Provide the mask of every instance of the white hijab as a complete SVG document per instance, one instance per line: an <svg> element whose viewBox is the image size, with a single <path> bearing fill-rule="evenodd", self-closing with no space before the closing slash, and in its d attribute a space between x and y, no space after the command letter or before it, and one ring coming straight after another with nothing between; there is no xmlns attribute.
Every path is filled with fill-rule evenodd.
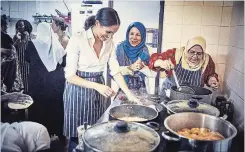
<svg viewBox="0 0 245 152"><path fill-rule="evenodd" d="M55 70L58 63L62 63L63 61L62 59L66 52L65 51L61 44L59 43L58 38L55 34L51 28L50 24L49 24L45 22L41 22L43 23L39 23L37 27L37 36L35 40L33 40L33 42L35 46L39 56L41 59L47 70L50 72Z"/></svg>

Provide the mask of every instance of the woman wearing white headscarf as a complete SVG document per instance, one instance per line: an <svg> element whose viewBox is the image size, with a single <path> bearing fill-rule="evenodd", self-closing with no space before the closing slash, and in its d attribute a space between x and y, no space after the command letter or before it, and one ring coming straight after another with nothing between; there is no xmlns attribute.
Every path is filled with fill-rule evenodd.
<svg viewBox="0 0 245 152"><path fill-rule="evenodd" d="M29 76L28 78L29 92L32 97L34 101L33 105L30 109L29 115L30 120L43 124L48 130L51 136L55 134L61 138L65 139L62 135L63 133L63 118L64 114L63 105L63 95L65 80L63 66L64 68L65 51L52 31L50 24L43 22L45 23L39 23L37 27L37 35L36 39L29 43L26 52L26 61L29 62L30 70Z"/></svg>

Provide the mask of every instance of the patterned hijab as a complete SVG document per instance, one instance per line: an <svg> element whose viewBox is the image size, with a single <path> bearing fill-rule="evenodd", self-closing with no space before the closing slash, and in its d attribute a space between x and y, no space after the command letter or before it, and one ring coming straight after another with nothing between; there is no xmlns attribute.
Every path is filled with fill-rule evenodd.
<svg viewBox="0 0 245 152"><path fill-rule="evenodd" d="M206 47L206 41L202 36L198 36L193 38L188 41L186 46L183 52L183 55L182 55L184 59L182 60L182 64L183 68L193 71L199 70L204 64L207 59L208 59L208 55L205 53ZM188 51L193 47L197 45L200 46L202 48L203 52L204 52L203 57L200 62L196 65L192 65L188 59Z"/></svg>
<svg viewBox="0 0 245 152"><path fill-rule="evenodd" d="M142 23L138 22L134 22L129 25L129 26L126 33L126 40L122 43L124 43L123 46L125 52L129 59L134 62L138 59L138 56L143 62L147 62L148 63L150 57L148 49L147 52L144 48L147 46L145 45L146 39L146 31L145 27ZM129 33L132 27L135 27L140 31L142 39L141 41L137 46L133 47L129 42Z"/></svg>

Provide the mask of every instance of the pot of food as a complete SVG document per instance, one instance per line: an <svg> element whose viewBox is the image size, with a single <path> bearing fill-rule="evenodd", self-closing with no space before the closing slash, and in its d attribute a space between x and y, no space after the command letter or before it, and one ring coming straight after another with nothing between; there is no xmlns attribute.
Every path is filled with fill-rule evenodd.
<svg viewBox="0 0 245 152"><path fill-rule="evenodd" d="M130 104L121 104L123 105L116 106L110 109L109 113L110 117L110 119L114 119L121 120L129 122L146 122L151 121L157 118L158 116L158 111L153 108L142 105Z"/></svg>
<svg viewBox="0 0 245 152"><path fill-rule="evenodd" d="M188 143L194 152L228 152L231 147L232 139L236 136L237 132L236 128L229 122L221 118L205 114L199 113L187 112L185 113L177 113L169 116L165 119L164 124L167 130L171 132L175 137L166 133L168 132L162 132L162 136L167 140L178 141L182 143Z"/></svg>
<svg viewBox="0 0 245 152"><path fill-rule="evenodd" d="M192 98L192 97L199 98L199 101L204 102L210 104L211 104L212 98L212 91L209 90L205 88L194 86L188 86L188 88L192 88L194 90L192 91L188 92L180 90L175 86L172 86L170 90L170 100L188 100ZM184 88L183 86L182 88ZM194 91L194 94L193 92Z"/></svg>
<svg viewBox="0 0 245 152"><path fill-rule="evenodd" d="M156 132L152 129L142 124L133 122L117 121L108 121L110 122L106 122L99 124L94 125L85 131L83 135L84 149L87 152L93 151L94 152L116 152L114 151L121 152L133 152L137 151L144 152L148 152L156 150L160 142L160 137L157 132Z"/></svg>
<svg viewBox="0 0 245 152"><path fill-rule="evenodd" d="M186 112L191 112L202 113L218 117L220 115L220 111L215 107L203 102L200 102L196 99L190 98L192 99L186 100L174 100L163 103L165 102L162 102L162 103L166 108L168 113L170 114Z"/></svg>

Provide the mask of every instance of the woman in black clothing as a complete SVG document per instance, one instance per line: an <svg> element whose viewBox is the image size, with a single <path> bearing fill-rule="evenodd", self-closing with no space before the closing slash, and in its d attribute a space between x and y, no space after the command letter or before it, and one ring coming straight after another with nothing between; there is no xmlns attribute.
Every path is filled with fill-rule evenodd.
<svg viewBox="0 0 245 152"><path fill-rule="evenodd" d="M39 23L37 29L37 36L35 40L29 42L25 54L25 58L29 65L30 71L28 79L28 87L30 96L34 99L34 104L30 108L29 113L29 117L31 121L37 122L42 124L47 128L50 135L57 135L64 143L63 128L63 95L65 79L64 74L64 58L65 52L63 48L59 42L54 38L56 38L52 33L50 25L47 23Z"/></svg>
<svg viewBox="0 0 245 152"><path fill-rule="evenodd" d="M19 64L21 77L24 87L24 93L28 93L28 84L27 80L29 72L29 66L27 62L26 62L24 58L25 54L26 46L27 48L28 41L30 41L30 35L32 31L32 27L30 23L26 20L19 20L16 24L16 34L13 39L14 45L16 49L17 55L17 64Z"/></svg>

